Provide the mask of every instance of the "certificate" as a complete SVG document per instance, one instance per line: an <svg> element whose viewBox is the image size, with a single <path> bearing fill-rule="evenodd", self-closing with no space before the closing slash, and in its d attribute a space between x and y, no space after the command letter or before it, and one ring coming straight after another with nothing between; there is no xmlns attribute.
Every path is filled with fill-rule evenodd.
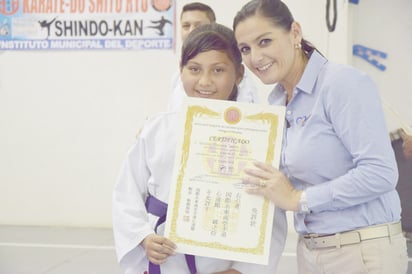
<svg viewBox="0 0 412 274"><path fill-rule="evenodd" d="M165 236L177 244L177 252L215 258L262 264L268 263L274 214L274 204L260 196L248 194L242 187L243 169L253 166L253 161L262 161L278 167L279 163L285 116L285 107L242 103L230 101L194 98L187 97L184 103L180 128L175 129L181 134L178 139L173 177L170 193L165 230Z"/></svg>

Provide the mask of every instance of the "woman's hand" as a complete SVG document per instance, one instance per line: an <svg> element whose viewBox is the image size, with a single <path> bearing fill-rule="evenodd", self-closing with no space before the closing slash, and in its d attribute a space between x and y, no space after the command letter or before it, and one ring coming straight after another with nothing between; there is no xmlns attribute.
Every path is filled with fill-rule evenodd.
<svg viewBox="0 0 412 274"><path fill-rule="evenodd" d="M276 206L286 210L299 211L299 203L301 192L295 189L285 175L273 167L265 163L260 162L256 162L254 166L258 169L246 169L244 170L248 177L244 178L243 183L251 186L246 189L247 193L261 195L272 201Z"/></svg>
<svg viewBox="0 0 412 274"><path fill-rule="evenodd" d="M165 262L169 256L174 255L176 246L173 242L166 238L162 236L155 234L150 234L143 240L141 244L145 250L147 258L149 259L149 261L155 264L161 264Z"/></svg>
<svg viewBox="0 0 412 274"><path fill-rule="evenodd" d="M407 134L404 130L400 130L400 135L403 141L403 146L402 144L403 149L403 153L406 159L412 159L412 136Z"/></svg>

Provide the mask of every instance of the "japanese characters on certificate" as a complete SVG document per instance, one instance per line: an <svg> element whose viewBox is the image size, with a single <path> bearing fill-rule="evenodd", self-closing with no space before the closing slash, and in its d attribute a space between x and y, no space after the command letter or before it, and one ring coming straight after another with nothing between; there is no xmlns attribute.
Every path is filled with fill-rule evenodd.
<svg viewBox="0 0 412 274"><path fill-rule="evenodd" d="M242 103L229 101L193 98L186 98L179 134L173 181L171 188L166 222L165 235L177 244L177 251L182 253L262 264L267 264L268 260L274 213L274 205L269 201L259 196L247 194L242 187L243 170L247 167L252 167L255 160L267 162L278 168L279 162L285 116L285 107Z"/></svg>

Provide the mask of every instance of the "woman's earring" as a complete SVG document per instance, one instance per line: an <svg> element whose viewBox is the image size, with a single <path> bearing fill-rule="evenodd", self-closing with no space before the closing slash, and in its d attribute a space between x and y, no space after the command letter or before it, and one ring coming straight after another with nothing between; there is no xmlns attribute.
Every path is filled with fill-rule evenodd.
<svg viewBox="0 0 412 274"><path fill-rule="evenodd" d="M296 45L295 43L295 49L300 49L301 47L301 43L297 43Z"/></svg>

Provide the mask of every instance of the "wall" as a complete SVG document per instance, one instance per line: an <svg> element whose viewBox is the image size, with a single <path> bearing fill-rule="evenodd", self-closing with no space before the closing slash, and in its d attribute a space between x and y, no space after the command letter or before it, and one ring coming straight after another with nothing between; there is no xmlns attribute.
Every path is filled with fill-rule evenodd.
<svg viewBox="0 0 412 274"><path fill-rule="evenodd" d="M136 133L147 115L160 109L165 100L159 93L167 91L168 85L167 81L154 81L159 74L164 75L166 80L173 73L175 60L172 52L5 52L0 57L0 167L0 202L0 222L10 224L40 224L108 226L110 222L110 208L111 190L127 148L134 142ZM157 85L150 85L147 80L148 76ZM158 65L163 62L169 66L162 65L161 72Z"/></svg>
<svg viewBox="0 0 412 274"><path fill-rule="evenodd" d="M17 52L0 52L0 224L23 225L34 225L111 227L111 192L127 150L134 143L136 134L146 117L165 108L170 79L177 68L179 51L81 51ZM289 4L296 20L301 23L305 37L314 43L322 52L333 60L347 62L350 56L347 40L347 1L339 1L339 17L337 30L331 34L327 32L325 22L325 1L312 1L290 0L285 2ZM244 1L204 0L215 9L220 22L231 27L233 17ZM264 99L271 87L259 85ZM191 1L177 1L177 11L186 3Z"/></svg>
<svg viewBox="0 0 412 274"><path fill-rule="evenodd" d="M401 126L400 120L407 124L412 125L412 113L411 109L412 97L412 73L410 69L410 64L412 64L412 56L410 53L410 46L412 42L412 37L410 34L412 27L412 19L411 15L412 7L412 2L408 0L394 0L390 1L382 0L367 1L360 0L359 5L353 7L351 11L352 25L352 39L354 44L359 44L377 50L381 51L387 54L387 58L382 58L375 56L370 56L386 67L384 71L378 69L363 59L356 56L352 57L351 63L357 67L371 75L379 87L382 99L388 107L385 109L386 113L387 123L390 131L393 131Z"/></svg>

